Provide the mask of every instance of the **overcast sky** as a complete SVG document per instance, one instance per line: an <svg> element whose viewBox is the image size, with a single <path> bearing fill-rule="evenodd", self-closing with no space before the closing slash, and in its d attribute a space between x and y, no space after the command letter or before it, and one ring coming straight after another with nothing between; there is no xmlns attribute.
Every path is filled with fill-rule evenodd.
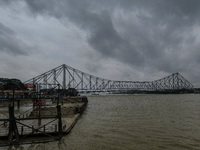
<svg viewBox="0 0 200 150"><path fill-rule="evenodd" d="M176 72L180 73L196 87L200 87L200 0L62 0L16 0L14 1L0 0L0 77L15 78L25 81L60 65L64 64L99 77L116 80L150 81L162 78Z"/></svg>

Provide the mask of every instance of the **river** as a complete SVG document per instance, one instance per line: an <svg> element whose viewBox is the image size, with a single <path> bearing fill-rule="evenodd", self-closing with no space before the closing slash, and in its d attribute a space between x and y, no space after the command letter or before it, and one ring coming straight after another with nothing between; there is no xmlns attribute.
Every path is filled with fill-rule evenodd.
<svg viewBox="0 0 200 150"><path fill-rule="evenodd" d="M57 149L66 150L152 150L166 149L173 150L200 150L200 95L196 94L168 95L156 95L150 94L144 95L98 95L88 96L89 102L87 107L84 113L71 132L71 133L65 136L59 141L42 144L25 145L0 148L1 149L18 149L22 150L26 149L31 150L59 150Z"/></svg>

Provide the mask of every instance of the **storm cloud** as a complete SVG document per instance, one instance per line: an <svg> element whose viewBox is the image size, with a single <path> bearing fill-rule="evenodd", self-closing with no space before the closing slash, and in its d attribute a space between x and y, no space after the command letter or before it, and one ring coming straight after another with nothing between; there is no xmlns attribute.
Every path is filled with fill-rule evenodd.
<svg viewBox="0 0 200 150"><path fill-rule="evenodd" d="M99 74L105 66L124 71L123 68L127 68L127 73L119 73L119 78L124 78L131 80L142 80L146 79L152 80L174 72L179 72L189 78L194 83L199 82L198 75L200 72L197 68L200 62L199 39L200 41L200 23L199 19L200 15L200 0L194 0L187 1L177 0L104 0L98 1L80 0L76 1L72 0L61 1L47 0L32 0L30 1L20 1L21 5L25 11L23 12L28 14L29 19L37 20L38 17L47 21L53 18L67 28L71 33L71 27L77 34L77 42L75 37L73 43L78 43L76 49L76 53L83 57L81 64L90 71L95 74ZM17 40L14 32L0 22L0 30L3 34L0 35L0 43L3 48L0 51L7 51L11 53L26 54L29 52L22 45L18 44L15 49L10 44L6 43L6 39L12 39L10 43L24 43ZM113 77L109 71L104 73L107 74L109 78ZM11 6L12 4L4 2L4 5ZM55 40L60 35L55 35ZM116 62L120 64L116 67ZM74 47L74 44L68 47ZM91 60L97 60L92 63Z"/></svg>
<svg viewBox="0 0 200 150"><path fill-rule="evenodd" d="M28 51L26 51L29 47L21 40L17 37L13 30L12 30L8 28L4 25L1 22L0 25L0 47L1 45L0 51L8 53L15 55L28 55Z"/></svg>

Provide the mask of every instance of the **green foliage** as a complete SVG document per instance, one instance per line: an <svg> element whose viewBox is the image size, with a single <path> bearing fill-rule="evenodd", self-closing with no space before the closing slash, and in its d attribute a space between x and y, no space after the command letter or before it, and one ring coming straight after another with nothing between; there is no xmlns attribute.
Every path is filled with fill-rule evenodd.
<svg viewBox="0 0 200 150"><path fill-rule="evenodd" d="M27 90L27 89L21 81L17 79L12 79L4 78L0 78L0 89L3 90L14 90L12 89L17 90Z"/></svg>

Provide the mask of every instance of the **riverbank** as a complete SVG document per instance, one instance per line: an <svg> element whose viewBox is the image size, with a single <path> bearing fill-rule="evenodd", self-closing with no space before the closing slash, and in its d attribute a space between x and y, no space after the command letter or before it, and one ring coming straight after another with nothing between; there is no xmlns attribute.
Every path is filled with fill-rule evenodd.
<svg viewBox="0 0 200 150"><path fill-rule="evenodd" d="M32 108L32 110L27 112L26 114L15 116L12 121L8 118L0 119L0 146L1 146L30 143L46 142L58 140L64 135L68 134L74 126L87 106L88 99L85 97L78 96L76 97L71 97L60 99L60 103L52 103L44 106ZM9 133L12 132L12 136L11 133ZM11 126L12 123L12 128Z"/></svg>

